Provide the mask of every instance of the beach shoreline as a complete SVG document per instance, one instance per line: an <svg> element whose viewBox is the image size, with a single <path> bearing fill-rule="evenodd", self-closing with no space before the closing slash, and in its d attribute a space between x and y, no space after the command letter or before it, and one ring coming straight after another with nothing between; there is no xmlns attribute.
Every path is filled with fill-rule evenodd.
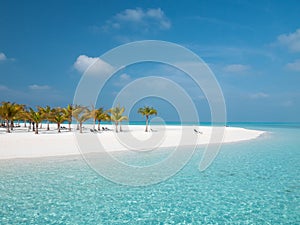
<svg viewBox="0 0 300 225"><path fill-rule="evenodd" d="M84 133L82 134L76 131L76 125L73 124L71 132L64 128L61 133L57 133L55 124L50 124L50 131L46 131L46 124L43 124L43 128L39 130L39 134L34 134L34 132L30 131L22 125L18 128L14 128L13 132L9 134L5 132L5 128L0 128L0 140L1 146L0 155L0 159L33 158L58 156L81 155L78 143L77 137L88 137L97 138L106 151L130 151L130 143L121 143L132 140L137 140L140 146L145 144L148 148L163 148L174 147L179 145L184 146L206 145L211 141L212 127L208 126L180 126L176 125L158 126L151 126L151 132L145 132L145 126L141 125L123 125L124 131L116 134L113 130L114 125L105 125L101 126L101 131L94 131L92 124L84 125ZM237 127L224 127L224 137L221 143L232 143L251 140L255 139L265 133L265 131L253 130ZM182 139L184 131L188 133L189 139ZM102 126L108 130L102 129ZM65 124L63 126L68 127Z"/></svg>

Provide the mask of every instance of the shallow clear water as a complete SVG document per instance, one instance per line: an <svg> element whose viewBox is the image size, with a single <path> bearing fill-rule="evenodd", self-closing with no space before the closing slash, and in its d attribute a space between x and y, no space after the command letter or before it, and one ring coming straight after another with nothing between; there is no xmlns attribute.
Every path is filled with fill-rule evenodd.
<svg viewBox="0 0 300 225"><path fill-rule="evenodd" d="M210 167L204 172L198 172L198 165L204 149L199 149L185 168L168 180L158 184L145 187L129 187L116 184L109 181L96 174L85 162L81 157L57 157L36 159L0 160L0 224L157 224L300 224L300 129L294 126L267 126L257 127L253 124L249 127L271 131L267 135L251 141L223 145L219 155ZM160 153L155 158L165 155ZM124 158L129 159L127 154Z"/></svg>

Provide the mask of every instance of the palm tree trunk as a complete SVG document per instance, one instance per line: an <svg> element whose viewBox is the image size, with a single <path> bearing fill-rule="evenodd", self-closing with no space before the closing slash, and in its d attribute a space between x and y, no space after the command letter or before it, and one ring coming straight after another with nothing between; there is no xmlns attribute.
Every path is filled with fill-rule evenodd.
<svg viewBox="0 0 300 225"><path fill-rule="evenodd" d="M69 131L71 131L71 122L68 122L69 127Z"/></svg>
<svg viewBox="0 0 300 225"><path fill-rule="evenodd" d="M27 125L26 122L27 122L25 118L24 122L24 126L26 129Z"/></svg>
<svg viewBox="0 0 300 225"><path fill-rule="evenodd" d="M47 131L51 130L50 129L49 121L48 120L47 127Z"/></svg>
<svg viewBox="0 0 300 225"><path fill-rule="evenodd" d="M42 128L42 123L41 121L40 128L41 130Z"/></svg>
<svg viewBox="0 0 300 225"><path fill-rule="evenodd" d="M35 124L36 123L32 122L32 131L35 131Z"/></svg>
<svg viewBox="0 0 300 225"><path fill-rule="evenodd" d="M13 130L14 125L14 121L12 120L11 119L10 129Z"/></svg>
<svg viewBox="0 0 300 225"><path fill-rule="evenodd" d="M98 131L102 130L100 129L101 125L100 127L101 120L98 120Z"/></svg>
<svg viewBox="0 0 300 225"><path fill-rule="evenodd" d="M10 130L9 123L11 121L7 120L6 120L7 128L7 133L10 133Z"/></svg>
<svg viewBox="0 0 300 225"><path fill-rule="evenodd" d="M80 133L82 133L82 122L80 122L79 127L80 129Z"/></svg>
<svg viewBox="0 0 300 225"><path fill-rule="evenodd" d="M60 124L59 122L58 125L58 133L61 133Z"/></svg>
<svg viewBox="0 0 300 225"><path fill-rule="evenodd" d="M38 125L40 124L36 123L35 135L36 134L38 134Z"/></svg>
<svg viewBox="0 0 300 225"><path fill-rule="evenodd" d="M93 122L93 130L95 130L96 119L94 119Z"/></svg>
<svg viewBox="0 0 300 225"><path fill-rule="evenodd" d="M79 122L78 124L77 122L77 126L76 130L79 130L80 128Z"/></svg>
<svg viewBox="0 0 300 225"><path fill-rule="evenodd" d="M118 132L118 122L115 122L116 132L117 134Z"/></svg>
<svg viewBox="0 0 300 225"><path fill-rule="evenodd" d="M145 132L148 132L148 115L146 115L146 127Z"/></svg>
<svg viewBox="0 0 300 225"><path fill-rule="evenodd" d="M120 123L120 132L124 131L122 130L121 121Z"/></svg>

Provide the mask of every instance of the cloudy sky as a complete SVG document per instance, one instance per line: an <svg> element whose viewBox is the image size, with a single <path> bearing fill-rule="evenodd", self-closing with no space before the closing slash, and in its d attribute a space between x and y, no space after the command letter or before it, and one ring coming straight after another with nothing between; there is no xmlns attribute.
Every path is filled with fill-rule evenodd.
<svg viewBox="0 0 300 225"><path fill-rule="evenodd" d="M85 70L106 52L120 45L130 42L150 39L168 41L184 46L200 56L212 70L222 89L226 103L228 121L276 121L281 122L300 121L300 2L296 0L278 1L265 0L243 1L238 0L226 1L219 0L167 1L75 1L71 0L35 1L0 0L0 100L22 103L32 106L40 105L63 106L72 102L76 88ZM156 75L170 79L181 85L191 96L198 110L202 122L210 119L209 107L203 93L195 88L189 79L178 70L158 63L142 63L119 70L105 87L98 101L99 106L108 107L123 87L138 78ZM151 104L158 108L165 120L178 120L175 108L160 99L144 99L138 105ZM98 60L99 68L109 71L110 65Z"/></svg>

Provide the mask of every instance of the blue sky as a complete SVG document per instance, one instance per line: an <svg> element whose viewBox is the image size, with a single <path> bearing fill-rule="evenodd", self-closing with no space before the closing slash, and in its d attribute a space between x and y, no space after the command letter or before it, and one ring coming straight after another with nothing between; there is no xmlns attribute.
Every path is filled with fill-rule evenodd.
<svg viewBox="0 0 300 225"><path fill-rule="evenodd" d="M191 1L66 1L28 1L0 0L0 101L13 101L31 106L41 105L62 106L72 102L75 90L85 68L98 57L113 48L129 42L148 39L170 41L184 46L199 55L211 68L221 86L226 101L228 121L277 121L281 122L300 121L300 2L296 0L292 1L268 1L264 0L248 1L203 1L199 0ZM171 77L189 91L192 84L183 80L173 69L163 65L153 65L145 64L128 67L116 74L106 88L105 94L99 97L99 104L108 107L120 89L126 84L141 76L156 75ZM149 104L155 105L166 120L178 120L177 111L161 100L144 99L138 105ZM192 96L199 111L200 120L205 121L210 119L209 107L202 93L191 92ZM132 119L140 119L134 115Z"/></svg>

